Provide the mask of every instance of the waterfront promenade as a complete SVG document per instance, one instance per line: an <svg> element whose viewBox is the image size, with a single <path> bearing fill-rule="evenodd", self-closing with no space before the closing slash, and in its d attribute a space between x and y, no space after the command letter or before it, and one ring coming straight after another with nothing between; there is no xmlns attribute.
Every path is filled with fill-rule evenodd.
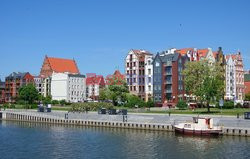
<svg viewBox="0 0 250 159"><path fill-rule="evenodd" d="M9 113L13 113L23 115L40 117L53 119L64 120L65 118L65 114L68 114L67 117L68 120L76 120L91 121L114 122L123 122L123 117L122 115L118 115L98 114L97 112L79 113L73 113L71 112L69 113L65 111L53 111L49 113L45 112L38 112L35 110L18 110L14 109L14 110L9 109L2 112ZM168 115L170 114L165 114L143 113L128 113L127 118L127 122L129 123L152 124L159 124L170 125L181 122L186 121L192 121L192 117L194 117L194 115L174 114ZM212 117L214 120L214 125L217 125L222 126L226 128L247 129L250 131L250 120L248 120L244 119L242 115L238 118L235 116L230 116L210 115L198 115L201 117Z"/></svg>

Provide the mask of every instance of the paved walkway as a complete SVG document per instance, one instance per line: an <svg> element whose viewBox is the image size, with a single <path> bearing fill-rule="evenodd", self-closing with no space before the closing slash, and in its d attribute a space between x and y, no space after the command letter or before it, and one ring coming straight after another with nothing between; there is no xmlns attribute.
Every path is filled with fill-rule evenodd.
<svg viewBox="0 0 250 159"><path fill-rule="evenodd" d="M172 114L169 116L168 114L138 113L128 113L127 118L128 116L128 122L149 123L150 123L173 124L185 121L192 121L192 117L194 117L194 115ZM242 116L238 119L237 120L236 116L229 116L207 115L198 115L201 117L212 117L214 120L214 124L217 125L222 125L225 127L246 128L250 128L250 120L245 120ZM69 113L68 118L69 119L77 119L88 120L109 121L118 121L122 122L123 120L123 116L121 115L101 115L96 112L91 112L87 113ZM23 114L38 116L44 117L48 117L58 119L64 119L67 112L65 111L53 111L50 113L37 112L36 110L5 110L8 112L13 112Z"/></svg>

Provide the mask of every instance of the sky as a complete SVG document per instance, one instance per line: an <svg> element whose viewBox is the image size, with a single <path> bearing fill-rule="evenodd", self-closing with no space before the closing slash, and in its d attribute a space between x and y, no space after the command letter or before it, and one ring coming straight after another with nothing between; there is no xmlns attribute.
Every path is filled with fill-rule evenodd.
<svg viewBox="0 0 250 159"><path fill-rule="evenodd" d="M157 52L172 48L187 48L191 47L202 48L212 48L214 52L221 46L225 54L236 53L239 49L243 57L244 67L245 70L250 69L250 0L0 0L0 77L2 80L13 71L28 72L38 76L45 56L75 59L79 69L82 74L91 73L106 75L111 74L117 69L124 73L124 62L126 54L132 49L144 49L156 54Z"/></svg>

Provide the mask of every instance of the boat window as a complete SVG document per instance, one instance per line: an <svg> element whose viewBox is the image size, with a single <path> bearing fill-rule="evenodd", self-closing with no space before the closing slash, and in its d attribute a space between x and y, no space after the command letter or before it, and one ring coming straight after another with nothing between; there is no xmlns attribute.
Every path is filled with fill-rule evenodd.
<svg viewBox="0 0 250 159"><path fill-rule="evenodd" d="M185 123L184 128L191 128L191 124L186 124Z"/></svg>

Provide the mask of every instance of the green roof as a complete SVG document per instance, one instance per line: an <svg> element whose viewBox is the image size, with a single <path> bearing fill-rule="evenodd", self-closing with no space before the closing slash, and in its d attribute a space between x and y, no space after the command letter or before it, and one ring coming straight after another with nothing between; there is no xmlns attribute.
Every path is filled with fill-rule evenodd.
<svg viewBox="0 0 250 159"><path fill-rule="evenodd" d="M245 74L244 77L244 81L250 81L250 74Z"/></svg>

